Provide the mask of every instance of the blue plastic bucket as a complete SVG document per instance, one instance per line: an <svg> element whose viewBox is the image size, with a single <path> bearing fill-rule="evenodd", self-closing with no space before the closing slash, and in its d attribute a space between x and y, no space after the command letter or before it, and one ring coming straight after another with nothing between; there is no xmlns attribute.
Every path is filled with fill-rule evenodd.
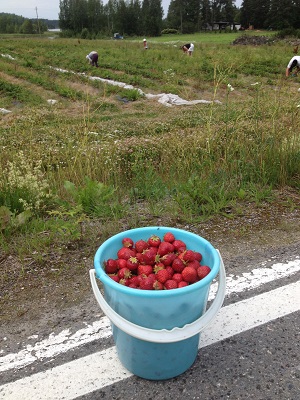
<svg viewBox="0 0 300 400"><path fill-rule="evenodd" d="M205 239L193 233L178 229L167 227L158 227L154 226L134 229L122 232L110 238L99 247L95 255L94 262L95 270L90 271L92 287L97 300L103 310L112 322L112 329L118 355L121 362L131 373L143 378L153 380L160 380L172 378L186 371L195 361L198 351L200 332L214 317L222 305L225 293L225 274L222 270L223 282L220 290L220 286L214 303L206 313L206 308L210 285L219 272L221 261L220 253ZM153 291L130 288L115 282L103 271L104 261L110 258L117 258L117 252L122 246L122 238L129 237L135 242L140 239L147 239L154 234L162 238L166 232L173 232L176 238L185 242L188 248L200 252L203 257L201 263L210 266L211 270L210 274L200 281L186 287L178 289ZM104 298L101 294L95 280L95 275L103 283Z"/></svg>

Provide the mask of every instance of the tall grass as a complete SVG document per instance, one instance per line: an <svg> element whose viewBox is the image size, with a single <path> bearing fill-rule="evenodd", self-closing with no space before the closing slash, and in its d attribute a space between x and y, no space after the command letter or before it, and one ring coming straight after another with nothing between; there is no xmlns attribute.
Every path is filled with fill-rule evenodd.
<svg viewBox="0 0 300 400"><path fill-rule="evenodd" d="M42 220L46 217L56 218L64 227L68 219L79 216L114 221L125 219L134 225L144 222L138 215L137 204L144 204L145 211L186 220L201 220L217 213L225 213L228 207L234 210L235 204L244 200L260 203L265 200L271 201L275 190L288 185L299 191L300 163L299 113L300 97L298 79L284 79L284 72L292 50L288 42L276 42L270 46L232 46L230 42L235 36L223 35L227 43L212 39L221 37L213 34L194 37L177 37L178 43L172 42L172 38L148 39L149 49L144 52L141 40L107 41L90 41L67 39L15 39L7 37L3 41L3 54L10 54L16 59L0 58L1 90L3 97L3 107L13 110L14 118L5 117L0 124L0 145L3 150L0 156L0 170L5 173L8 163L16 162L20 150L35 179L42 179L49 189L47 196L25 181L12 191L8 180L0 177L0 205L4 216L10 215L12 223L17 215L30 209L32 217ZM146 93L174 93L187 100L201 99L210 100L209 104L166 107L153 100L148 100L135 89L141 89ZM134 85L135 90L130 90L89 79L93 76L105 77ZM101 67L92 69L85 61L85 54L92 49L99 50ZM185 56L179 49L180 40L195 40L196 48L193 57ZM1 229L5 236L15 234L17 225L8 223L4 217ZM53 106L47 105L45 95L54 96L59 102ZM29 199L37 199L43 203L38 207L27 207ZM43 100L37 105L38 87L48 91L42 94ZM15 89L23 86L27 86L18 96L12 94ZM21 102L21 109L14 106L11 96ZM9 188L10 202L4 200ZM27 195L27 204L18 200ZM75 233L65 227L61 232ZM31 82L31 94L26 95Z"/></svg>

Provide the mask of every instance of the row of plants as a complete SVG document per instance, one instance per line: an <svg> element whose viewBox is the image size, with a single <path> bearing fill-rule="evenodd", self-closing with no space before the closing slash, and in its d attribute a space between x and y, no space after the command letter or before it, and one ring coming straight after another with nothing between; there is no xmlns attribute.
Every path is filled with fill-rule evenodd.
<svg viewBox="0 0 300 400"><path fill-rule="evenodd" d="M71 82L101 88L101 98L78 96L81 106L72 114L73 98L62 108L43 109L42 105L30 100L30 107L24 109L21 117L0 125L0 144L2 151L0 155L0 246L7 251L29 252L22 246L16 251L16 245L24 235L29 235L35 246L47 246L51 240L67 241L80 239L82 232L82 224L96 219L104 225L103 235L107 235L122 221L128 221L131 227L143 225L148 222L149 215L167 215L171 221L200 221L216 214L234 218L241 210L243 202L259 203L274 200L274 190L286 186L299 190L300 164L299 116L300 101L297 81L285 79L279 69L288 51L282 44L260 48L230 47L216 45L201 45L201 53L190 58L185 56L170 44L163 48L157 46L147 61L145 52L136 57L137 46L134 42L121 48L116 47L108 57L126 59L132 54L132 76L142 80L145 67L151 61L154 76L167 87L175 88L183 98L192 99L206 94L212 103L184 108L162 106L136 95L129 91L86 79L80 75L51 72L48 81L60 79L60 84L68 90ZM43 80L47 81L46 68L39 68L36 59L22 65L22 51L26 51L21 41L16 43L14 50L22 67L14 72L14 61L10 60L0 63L0 68L8 67L6 73L23 79L29 82L40 73L40 81L35 79L35 84L43 86ZM64 45L69 51L75 42L51 42L52 54L56 53L54 65L66 68ZM47 60L50 45L43 47L38 39L31 42L30 53L38 54L39 59ZM116 103L108 96L118 93L130 99L130 103ZM50 235L38 244L34 234L39 231L51 231ZM101 76L101 67L88 72ZM83 56L73 61L80 68ZM5 51L13 46L8 39Z"/></svg>

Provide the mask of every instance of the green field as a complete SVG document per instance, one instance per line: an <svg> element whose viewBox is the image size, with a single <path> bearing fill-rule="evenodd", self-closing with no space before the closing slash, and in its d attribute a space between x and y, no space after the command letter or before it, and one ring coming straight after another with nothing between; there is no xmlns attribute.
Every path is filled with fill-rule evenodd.
<svg viewBox="0 0 300 400"><path fill-rule="evenodd" d="M62 39L49 32L42 37L2 36L0 59L0 139L1 152L0 159L1 176L0 181L0 241L2 250L24 256L35 249L48 248L53 245L82 239L83 225L96 220L102 223L101 240L122 229L152 224L161 216L168 219L170 225L176 225L176 221L199 222L214 215L222 215L232 218L243 212L243 203L261 204L278 200L276 194L284 188L299 192L300 166L300 106L299 77L285 78L285 68L293 53L293 39L277 41L272 32L251 32L246 35L265 35L272 39L268 44L257 46L231 44L242 33L208 33L147 38L148 50L143 49L143 38L119 40L102 40ZM195 101L184 105L159 102L162 93L176 95L178 100ZM90 67L84 56L93 49L99 51L99 68ZM195 42L194 56L188 57L179 48L186 42ZM39 233L46 231L50 233L41 240ZM289 199L291 208L294 200Z"/></svg>

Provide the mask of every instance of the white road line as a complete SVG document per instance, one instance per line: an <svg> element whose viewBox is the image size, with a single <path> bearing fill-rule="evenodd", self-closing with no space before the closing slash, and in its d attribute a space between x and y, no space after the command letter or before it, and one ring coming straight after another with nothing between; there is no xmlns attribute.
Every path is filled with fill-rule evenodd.
<svg viewBox="0 0 300 400"><path fill-rule="evenodd" d="M70 400L97 390L126 378L132 376L120 363L116 354L116 349L113 347L108 349L50 369L4 385L0 389L0 395L7 400L15 400L21 396L23 400L61 400L59 399ZM238 334L278 318L300 310L300 281L296 282L231 305L222 308L213 323L201 334L200 347L204 347Z"/></svg>
<svg viewBox="0 0 300 400"><path fill-rule="evenodd" d="M52 358L58 355L85 344L111 336L110 321L105 316L99 320L92 323L72 334L70 329L66 329L56 335L50 334L48 338L36 342L34 345L28 344L21 350L17 353L11 353L4 356L0 357L0 373L12 369L19 369L29 365L37 361ZM226 293L227 297L234 293L239 293L247 290L256 288L266 283L295 274L300 271L300 258L284 263L277 263L267 268L263 266L267 263L265 262L250 272L244 273L240 276L232 275L228 275L226 279ZM218 283L212 283L208 299L213 299L217 290Z"/></svg>

